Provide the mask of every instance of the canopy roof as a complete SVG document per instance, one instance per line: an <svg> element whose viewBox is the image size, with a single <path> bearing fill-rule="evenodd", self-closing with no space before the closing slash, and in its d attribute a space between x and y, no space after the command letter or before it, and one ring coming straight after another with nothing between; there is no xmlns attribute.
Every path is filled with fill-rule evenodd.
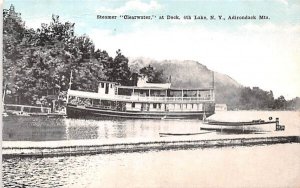
<svg viewBox="0 0 300 188"><path fill-rule="evenodd" d="M166 88L152 87L145 87L129 86L115 86L118 88L127 89L144 90L161 90L178 91L183 91L181 90L186 91L206 91L213 90L213 88L168 88L170 89Z"/></svg>

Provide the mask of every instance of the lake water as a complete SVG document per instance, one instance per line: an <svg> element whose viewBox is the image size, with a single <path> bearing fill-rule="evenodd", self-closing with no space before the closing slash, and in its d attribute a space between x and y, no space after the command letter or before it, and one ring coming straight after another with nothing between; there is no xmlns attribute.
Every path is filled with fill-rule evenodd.
<svg viewBox="0 0 300 188"><path fill-rule="evenodd" d="M198 120L130 120L126 119L106 120L88 120L80 119L58 118L36 117L6 117L3 122L3 141L38 141L61 140L97 139L103 139L146 138L155 138L159 137L159 133L196 133L200 131L199 126L202 122ZM292 112L286 111L282 112L274 111L229 111L227 112L220 112L210 117L217 120L237 121L242 120L244 121L258 119L268 120L269 117L280 118L280 123L286 126L286 133L300 133L300 112Z"/></svg>
<svg viewBox="0 0 300 188"><path fill-rule="evenodd" d="M17 158L3 159L3 187L60 187L182 187L282 187L296 187L300 185L300 144L277 144L246 147L233 147L201 149L158 151L153 151L138 153L123 153L45 158ZM193 120L165 120L84 120L59 118L31 117L16 117L3 120L3 141L41 141L56 140L105 139L150 138L154 139L159 138L159 132L181 132L190 133L199 131L199 121ZM291 112L233 111L231 112L220 112L211 118L218 119L238 120L251 119L267 119L271 116L280 118L280 123L286 126L286 133L300 135L300 112Z"/></svg>

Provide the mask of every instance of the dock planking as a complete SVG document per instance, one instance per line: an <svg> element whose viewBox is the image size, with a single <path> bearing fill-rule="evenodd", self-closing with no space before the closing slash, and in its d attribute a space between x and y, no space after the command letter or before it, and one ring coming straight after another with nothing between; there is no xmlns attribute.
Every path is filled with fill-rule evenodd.
<svg viewBox="0 0 300 188"><path fill-rule="evenodd" d="M18 146L18 144L7 144L2 147L2 154L3 158L22 157L48 157L69 156L80 155L103 154L109 153L132 152L140 152L154 150L175 150L180 149L203 148L225 147L240 146L265 145L273 144L296 143L300 143L300 136L281 136L283 135L265 136L258 135L251 137L229 137L213 139L198 139L200 138L192 139L167 139L155 141L156 140L148 141L128 142L114 143L88 142L86 143L78 141L70 143L63 141L59 141L55 144L51 145L46 142L38 142L33 145L28 145Z"/></svg>

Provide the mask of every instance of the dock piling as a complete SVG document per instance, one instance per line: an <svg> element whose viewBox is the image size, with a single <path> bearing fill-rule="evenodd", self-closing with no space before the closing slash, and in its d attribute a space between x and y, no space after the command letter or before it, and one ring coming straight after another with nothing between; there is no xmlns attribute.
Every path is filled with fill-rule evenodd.
<svg viewBox="0 0 300 188"><path fill-rule="evenodd" d="M279 118L276 118L276 131L284 131L285 130L285 126L284 125L280 125L279 122Z"/></svg>

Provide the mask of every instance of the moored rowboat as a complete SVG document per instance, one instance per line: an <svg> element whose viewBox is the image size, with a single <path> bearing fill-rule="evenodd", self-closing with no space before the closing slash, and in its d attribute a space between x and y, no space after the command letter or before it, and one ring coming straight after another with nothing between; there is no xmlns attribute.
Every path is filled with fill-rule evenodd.
<svg viewBox="0 0 300 188"><path fill-rule="evenodd" d="M211 120L204 122L203 123L200 127L201 130L211 130L229 132L240 132L244 133L249 132L268 132L275 131L284 130L285 127L283 125L279 125L279 118L275 118L277 119L274 121L265 121L260 119L258 120L247 121L235 122L217 121Z"/></svg>

